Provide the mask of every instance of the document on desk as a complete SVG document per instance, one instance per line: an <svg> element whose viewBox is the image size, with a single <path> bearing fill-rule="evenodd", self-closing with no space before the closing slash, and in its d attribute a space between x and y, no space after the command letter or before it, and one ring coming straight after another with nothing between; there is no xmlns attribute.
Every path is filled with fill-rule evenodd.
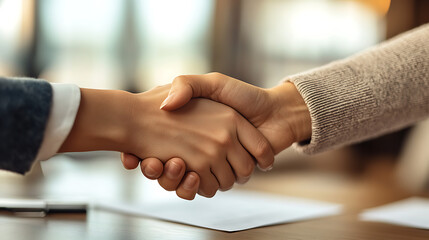
<svg viewBox="0 0 429 240"><path fill-rule="evenodd" d="M405 226L425 229L429 229L429 199L414 197L403 200L382 206L366 210L360 215L360 220L382 222L400 225Z"/></svg>
<svg viewBox="0 0 429 240"><path fill-rule="evenodd" d="M196 226L229 232L239 231L259 227L271 225L305 220L335 215L341 213L341 205L300 198L280 196L276 196L253 192L246 192L233 190L226 192L219 192L215 197L210 199L199 197L192 201L181 200L177 198L165 202L138 204L140 205L131 205L123 203L97 203L98 208L129 214L146 216Z"/></svg>

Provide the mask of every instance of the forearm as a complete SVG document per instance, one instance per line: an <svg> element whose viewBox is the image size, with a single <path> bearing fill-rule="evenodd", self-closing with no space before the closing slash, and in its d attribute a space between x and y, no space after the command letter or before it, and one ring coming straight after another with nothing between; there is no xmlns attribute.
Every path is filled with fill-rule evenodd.
<svg viewBox="0 0 429 240"><path fill-rule="evenodd" d="M125 141L127 134L127 127L131 112L133 94L127 92L116 90L105 90L81 89L81 101L74 125L70 133L60 148L59 152L74 152L102 150L121 151L127 152Z"/></svg>
<svg viewBox="0 0 429 240"><path fill-rule="evenodd" d="M288 80L294 83L309 108L312 124L312 135L310 144L301 144L299 149L307 153L316 153L332 148L354 143L384 134L405 127L429 116L429 41L429 24L362 53L317 69L290 77Z"/></svg>

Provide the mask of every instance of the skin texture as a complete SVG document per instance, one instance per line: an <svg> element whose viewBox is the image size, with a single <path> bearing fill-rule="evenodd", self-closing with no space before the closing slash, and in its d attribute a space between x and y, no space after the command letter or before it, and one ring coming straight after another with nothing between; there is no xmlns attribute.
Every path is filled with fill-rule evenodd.
<svg viewBox="0 0 429 240"><path fill-rule="evenodd" d="M271 89L264 89L256 87L219 73L212 73L203 75L189 75L177 77L173 82L169 95L161 105L161 109L168 111L172 111L180 108L188 103L192 98L203 97L225 104L233 108L239 112L255 126L269 141L275 153L276 154L288 147L293 143L310 139L311 135L311 119L307 106L294 85L287 82ZM123 157L124 162L131 161L138 161L134 156L125 154ZM161 180L169 169L165 169L160 178ZM149 163L144 159L141 163L147 166ZM172 179L168 184L175 186ZM163 181L160 181L160 185L167 184ZM188 190L187 196L193 194ZM154 163L156 159L152 159L150 163ZM180 185L176 190L180 189Z"/></svg>
<svg viewBox="0 0 429 240"><path fill-rule="evenodd" d="M143 175L149 179L154 180L158 180L159 184L167 191L176 191L176 193L179 197L187 200L191 200L195 198L196 193L198 192L200 179L198 174L194 172L185 172L186 168L186 164L182 159L178 158L168 160L164 167L163 163L159 159L153 158L147 158L142 161L137 157L131 154L121 153L121 159L125 169L131 170L136 168L140 165ZM174 160L176 164L172 166L179 167L179 174L169 174L169 172L175 172L178 170L171 170L171 166L169 163Z"/></svg>
<svg viewBox="0 0 429 240"><path fill-rule="evenodd" d="M311 118L307 107L303 99L292 83L285 83L271 89L264 89L243 82L219 73L212 73L203 75L189 75L177 77L173 82L168 98L161 107L163 110L170 111L177 109L185 105L191 98L204 97L222 103L231 107L238 111L265 135L272 146L275 153L276 154L288 147L293 143L306 140L311 137Z"/></svg>
<svg viewBox="0 0 429 240"><path fill-rule="evenodd" d="M193 99L185 106L176 111L163 111L159 109L160 104L167 96L170 86L163 86L138 95L119 91L82 89L81 104L73 127L68 137L61 147L60 152L107 150L126 152L147 160L141 167L147 172L147 176L153 179L159 177L159 170L166 169L165 177L160 179L160 183L168 190L175 190L180 186L186 191L198 189L199 194L208 197L213 197L217 190L226 190L231 188L236 180L240 182L246 181L252 173L255 165L255 158L261 166L269 166L273 163L274 155L268 141L252 125L233 109L222 104L205 99ZM125 168L134 168L139 161L123 161ZM185 170L193 173L186 176L183 181L170 181L184 176ZM181 159L187 162L184 170ZM161 162L153 164L158 158ZM165 166L160 166L166 162Z"/></svg>

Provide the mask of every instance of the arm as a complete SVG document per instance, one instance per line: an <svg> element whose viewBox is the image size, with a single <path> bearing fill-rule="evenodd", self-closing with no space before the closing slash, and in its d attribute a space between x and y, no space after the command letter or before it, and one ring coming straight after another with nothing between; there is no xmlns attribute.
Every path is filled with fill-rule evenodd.
<svg viewBox="0 0 429 240"><path fill-rule="evenodd" d="M279 123L265 124L265 129L277 129L278 131L265 132L276 153L292 142L296 142L296 148L300 151L311 154L378 136L405 127L429 116L429 55L429 23L366 51L346 59L334 62L325 66L287 78L286 83L272 89L260 89L218 73L195 76L180 76L174 80L169 96L162 105L162 109L170 111L181 107L193 97L205 97L227 104L241 113L253 123L260 124L261 120L254 117L255 112L265 120L278 118ZM277 101L272 102L270 96L277 96ZM253 103L257 106L255 111Z"/></svg>
<svg viewBox="0 0 429 240"><path fill-rule="evenodd" d="M236 178L246 179L252 172L254 164L250 153L264 165L272 165L273 155L268 143L256 129L233 110L223 105L206 100L193 101L187 108L171 113L160 111L158 107L170 87L166 86L141 94L131 94L123 91L105 90L81 89L81 101L75 105L79 108L75 120L73 114L74 125L64 142L59 141L61 146L59 152L74 152L104 150L131 152L140 157L149 159L155 156L165 161L170 159L165 168L172 170L184 163L178 157L187 158L187 169L195 173L189 173L181 185L186 191L200 189L200 194L210 197L219 189L224 190L230 188ZM45 130L51 125L54 133L62 128L48 122L48 118L52 102L52 89L49 83L35 80L16 81L2 79L1 111L6 114L1 123L2 151L9 161L0 162L2 168L22 173L29 170L41 144ZM48 156L52 149L48 149L44 154L38 154ZM179 174L183 176L184 170L179 168ZM49 142L45 137L44 142Z"/></svg>
<svg viewBox="0 0 429 240"><path fill-rule="evenodd" d="M309 107L312 120L312 133L311 142L297 145L298 150L311 154L369 139L404 128L428 117L429 111L429 23L418 28L387 41L373 48L356 55L301 74L289 77L289 81L293 82Z"/></svg>
<svg viewBox="0 0 429 240"><path fill-rule="evenodd" d="M47 120L49 116L50 108L52 101L52 89L49 83L41 81L26 79L22 79L0 78L0 151L1 158L0 165L0 169L7 170L23 174L30 169L37 154L42 141Z"/></svg>
<svg viewBox="0 0 429 240"><path fill-rule="evenodd" d="M193 97L202 96L230 106L239 112L247 119L267 138L276 154L288 147L295 142L301 142L310 139L311 135L311 121L307 106L300 94L292 83L285 83L271 89L263 89L238 80L219 73L210 73L203 75L195 75L179 76L174 80L170 93L170 97L165 100L161 106L162 109L171 111L184 105L187 101Z"/></svg>
<svg viewBox="0 0 429 240"><path fill-rule="evenodd" d="M429 113L429 37L429 23L352 57L303 73L288 78L286 83L269 90L257 88L220 74L212 74L197 76L182 76L175 79L169 97L163 105L163 109L172 110L180 107L193 97L206 97L227 104L241 113L262 131L277 152L285 148L290 142L299 142L297 148L301 151L311 154L378 136L407 126L428 117ZM275 127L275 119L279 132L268 132L265 126ZM307 108L311 120L307 119L304 108ZM284 140L290 135L294 136L288 141ZM294 87L299 94L293 94ZM304 141L307 137L309 141Z"/></svg>
<svg viewBox="0 0 429 240"><path fill-rule="evenodd" d="M307 107L299 93L292 83L285 83L273 89L265 90L217 73L210 73L212 74L189 76L183 76L176 78L172 85L175 86L175 97L169 99L171 101L168 105L163 104L163 109L167 109L171 110L179 107L187 102L191 98L193 93L197 96L204 96L231 106L240 112L260 130L270 142L275 153L279 152L290 145L294 142L301 141L311 138L311 122ZM168 190L176 190L177 195L187 199L196 193L182 187L182 183L188 179L182 179L183 174L173 178L168 177L170 171L167 165L162 173L161 163L156 159L142 159L141 166L143 174L151 178L146 170L149 165L160 170L156 175L162 175L158 180L161 186ZM122 159L125 165L129 164L130 168L135 168L138 164L138 160L135 156L128 154L123 154ZM273 166L263 165L259 167L265 171L269 170ZM183 169L185 164L178 162ZM193 92L194 89L198 91Z"/></svg>
<svg viewBox="0 0 429 240"><path fill-rule="evenodd" d="M165 86L140 94L132 94L120 91L82 89L81 102L74 126L60 150L61 152L109 150L133 153L142 159L156 157L164 161L175 157L179 157L186 160L187 170L198 172L200 179L200 194L209 197L213 196L217 189L229 189L237 176L238 180L247 178L253 170L253 155L261 165L270 166L273 161L273 154L266 139L249 123L237 113L225 105L202 99L193 101L184 108L170 113L158 110L161 102L167 95L170 86Z"/></svg>

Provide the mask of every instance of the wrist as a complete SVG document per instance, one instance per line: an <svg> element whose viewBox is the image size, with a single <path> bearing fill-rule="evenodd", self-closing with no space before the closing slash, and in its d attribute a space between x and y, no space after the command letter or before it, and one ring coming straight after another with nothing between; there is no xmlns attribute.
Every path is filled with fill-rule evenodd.
<svg viewBox="0 0 429 240"><path fill-rule="evenodd" d="M126 148L125 140L127 136L127 130L128 120L131 113L132 103L132 98L133 94L124 91L114 90L105 90L81 89L81 100L76 118L72 130L60 148L59 152L69 152L92 151L101 150L120 151L124 151Z"/></svg>
<svg viewBox="0 0 429 240"><path fill-rule="evenodd" d="M274 100L275 111L279 113L286 121L290 127L290 129L294 136L294 142L300 142L308 140L311 138L312 128L310 113L308 107L305 102L301 95L293 83L289 82L286 82L269 90L268 90L272 96Z"/></svg>

